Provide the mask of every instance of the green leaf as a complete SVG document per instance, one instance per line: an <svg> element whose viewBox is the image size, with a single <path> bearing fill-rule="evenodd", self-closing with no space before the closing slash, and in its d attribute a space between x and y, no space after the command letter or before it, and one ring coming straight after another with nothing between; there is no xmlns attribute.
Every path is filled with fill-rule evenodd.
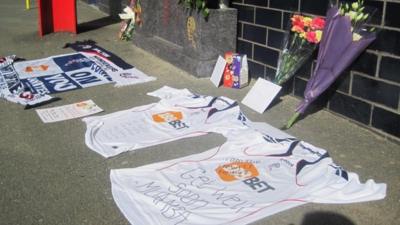
<svg viewBox="0 0 400 225"><path fill-rule="evenodd" d="M355 19L356 22L362 20L364 15L363 14L359 14Z"/></svg>
<svg viewBox="0 0 400 225"><path fill-rule="evenodd" d="M359 6L358 2L354 2L354 4L353 2L351 6L353 10L357 10L359 7Z"/></svg>
<svg viewBox="0 0 400 225"><path fill-rule="evenodd" d="M178 0L178 4L182 4L185 7L191 11L197 11L197 12L202 14L206 20L209 15L210 11L206 6L206 1L208 0Z"/></svg>
<svg viewBox="0 0 400 225"><path fill-rule="evenodd" d="M202 0L196 0L196 8L199 9L201 8L202 4Z"/></svg>
<svg viewBox="0 0 400 225"><path fill-rule="evenodd" d="M204 18L207 18L209 15L209 10L210 9L206 8L202 11Z"/></svg>

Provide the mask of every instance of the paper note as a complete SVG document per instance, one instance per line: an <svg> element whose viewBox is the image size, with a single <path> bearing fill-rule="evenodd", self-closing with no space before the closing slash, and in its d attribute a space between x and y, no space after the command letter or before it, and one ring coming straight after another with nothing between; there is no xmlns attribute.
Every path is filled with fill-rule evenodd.
<svg viewBox="0 0 400 225"><path fill-rule="evenodd" d="M260 78L256 81L256 83L255 84L247 94L242 101L243 104L260 113L263 113L273 100L275 97L279 92L282 87L264 79Z"/></svg>
<svg viewBox="0 0 400 225"><path fill-rule="evenodd" d="M91 100L87 100L81 102L62 106L49 108L45 109L37 109L36 111L41 119L44 123L48 123L55 122L77 118L86 116L101 112L102 111L104 111L99 107Z"/></svg>
<svg viewBox="0 0 400 225"><path fill-rule="evenodd" d="M219 56L217 61L210 79L213 84L217 87L220 85L224 70L226 63L225 59L223 57Z"/></svg>

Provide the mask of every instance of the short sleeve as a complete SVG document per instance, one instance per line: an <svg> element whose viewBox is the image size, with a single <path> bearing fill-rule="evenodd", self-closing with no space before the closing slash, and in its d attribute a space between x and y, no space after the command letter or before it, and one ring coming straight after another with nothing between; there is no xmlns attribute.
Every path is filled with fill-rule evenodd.
<svg viewBox="0 0 400 225"><path fill-rule="evenodd" d="M368 180L364 183L361 183L357 174L349 172L350 173L346 172L346 179L339 176L335 176L338 178L331 182L326 186L317 191L312 192L310 197L310 201L316 203L338 203L342 204L347 203L363 202L383 199L386 195L386 184L382 183L376 183L372 180Z"/></svg>

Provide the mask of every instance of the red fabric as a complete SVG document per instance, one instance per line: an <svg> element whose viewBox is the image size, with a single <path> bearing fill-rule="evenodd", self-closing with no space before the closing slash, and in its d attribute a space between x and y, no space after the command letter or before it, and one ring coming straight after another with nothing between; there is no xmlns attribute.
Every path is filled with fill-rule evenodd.
<svg viewBox="0 0 400 225"><path fill-rule="evenodd" d="M49 33L56 32L70 32L76 34L77 32L77 24L76 1L74 0L38 0L39 18L39 35L42 36Z"/></svg>

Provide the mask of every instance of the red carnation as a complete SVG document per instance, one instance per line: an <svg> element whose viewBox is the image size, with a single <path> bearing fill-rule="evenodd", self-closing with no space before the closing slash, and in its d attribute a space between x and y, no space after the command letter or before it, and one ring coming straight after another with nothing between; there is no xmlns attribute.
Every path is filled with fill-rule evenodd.
<svg viewBox="0 0 400 225"><path fill-rule="evenodd" d="M315 30L321 30L323 29L325 25L325 21L324 19L320 17L316 17L315 19L314 17L311 23L311 28Z"/></svg>
<svg viewBox="0 0 400 225"><path fill-rule="evenodd" d="M308 32L306 32L306 36L305 36L308 42L309 41L311 43L318 43L318 41L317 37L316 32L312 31Z"/></svg>
<svg viewBox="0 0 400 225"><path fill-rule="evenodd" d="M303 16L298 15L294 15L291 19L293 28L295 26L299 27L303 29L304 27L304 25Z"/></svg>
<svg viewBox="0 0 400 225"><path fill-rule="evenodd" d="M303 28L299 26L296 25L292 27L291 31L299 33L301 33L305 32Z"/></svg>

